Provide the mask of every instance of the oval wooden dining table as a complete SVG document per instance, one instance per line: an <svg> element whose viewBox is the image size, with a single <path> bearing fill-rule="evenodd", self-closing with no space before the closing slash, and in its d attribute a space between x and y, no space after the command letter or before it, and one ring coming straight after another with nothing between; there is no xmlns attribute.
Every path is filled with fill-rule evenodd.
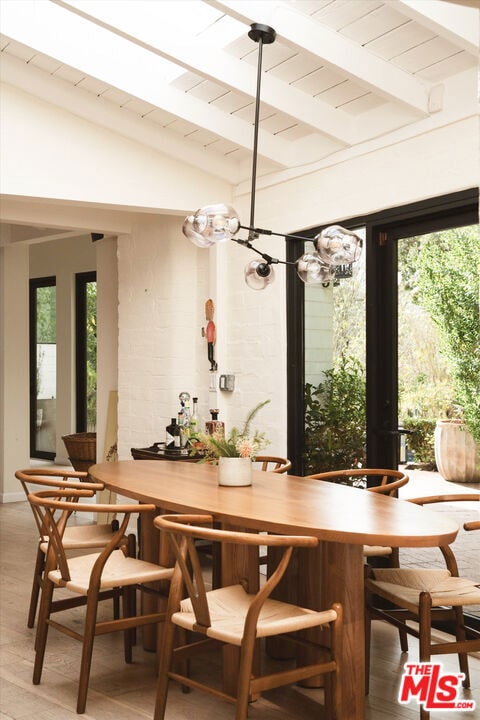
<svg viewBox="0 0 480 720"><path fill-rule="evenodd" d="M339 678L343 700L344 720L363 720L365 676L364 645L363 545L386 545L396 547L430 547L452 543L458 533L458 526L450 517L398 499L363 491L359 489L301 477L254 471L252 485L245 487L220 487L217 483L217 467L209 465L178 462L141 460L97 464L88 469L92 478L105 484L106 488L124 496L146 503L152 503L162 512L203 512L210 515L223 526L284 534L313 535L321 540L317 549L309 549L300 561L296 579L296 601L315 609L325 607L336 601L342 603L344 610L344 641L340 659L342 671ZM258 576L258 560L233 554L226 563L222 561L222 581L228 584L248 575L253 584ZM143 556L146 560L159 553L158 532L143 526L141 544ZM234 684L234 671L232 666L230 682L227 675L226 683Z"/></svg>

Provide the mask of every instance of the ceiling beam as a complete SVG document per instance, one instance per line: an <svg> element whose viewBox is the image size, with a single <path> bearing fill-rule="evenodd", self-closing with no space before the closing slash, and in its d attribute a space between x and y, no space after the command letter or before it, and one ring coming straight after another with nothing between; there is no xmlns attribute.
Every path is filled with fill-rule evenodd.
<svg viewBox="0 0 480 720"><path fill-rule="evenodd" d="M426 2L419 0L395 0L400 12L406 15L411 19L420 23L436 34L477 57L478 57L479 39L480 3L476 0L476 10L472 7L461 6L455 3L433 0Z"/></svg>
<svg viewBox="0 0 480 720"><path fill-rule="evenodd" d="M58 79L42 70L11 55L3 52L1 66L1 80L41 99L109 130L143 144L187 164L205 169L205 151L194 142L186 140L175 132L149 122L134 114L117 107L111 102ZM227 181L238 181L238 168L236 162L220 155L210 152L208 158L208 172Z"/></svg>
<svg viewBox="0 0 480 720"><path fill-rule="evenodd" d="M254 99L256 84L256 69L198 38L190 39L188 43L182 42L182 38L160 35L157 28L146 24L139 14L125 19L116 10L114 3L105 3L100 6L77 6L74 0L51 0L56 4L75 13L161 57L177 64L186 70L203 76L230 89L239 91ZM262 76L262 101L317 131L328 135L348 146L354 141L355 135L352 119L344 113L333 108L326 103L286 84L273 76L266 75ZM88 13L82 8L88 7Z"/></svg>
<svg viewBox="0 0 480 720"><path fill-rule="evenodd" d="M54 58L61 63L76 69L126 93L230 140L233 143L250 151L252 144L252 128L250 124L211 105L176 89L161 81L161 73L151 75L155 67L155 56L147 57L148 53L142 50L142 56L138 56L139 49L131 46L122 40L120 48L106 45L108 38L104 38L104 43L92 41L92 29L75 20L75 33L63 34L61 20L54 14L65 11L51 3L33 3L29 0L19 3L6 3L2 11L2 31L4 35L38 52ZM259 128L259 151L261 155L286 167L295 164L296 160L290 143Z"/></svg>
<svg viewBox="0 0 480 720"><path fill-rule="evenodd" d="M272 25L281 39L287 43L305 50L327 64L352 78L374 93L379 94L389 101L401 102L420 115L428 116L428 84L378 57L350 39L293 9L267 1L250 2L246 0L205 0L208 4L229 14L237 19L247 23L260 22Z"/></svg>

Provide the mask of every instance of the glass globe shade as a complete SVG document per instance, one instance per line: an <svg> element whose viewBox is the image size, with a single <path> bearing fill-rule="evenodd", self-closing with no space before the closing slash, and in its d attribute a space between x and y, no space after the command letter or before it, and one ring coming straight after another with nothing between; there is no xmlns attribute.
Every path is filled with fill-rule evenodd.
<svg viewBox="0 0 480 720"><path fill-rule="evenodd" d="M182 231L185 237L191 241L195 245L202 248L207 248L215 244L213 239L205 238L200 234L194 230L193 225L193 215L189 215L185 220L182 227Z"/></svg>
<svg viewBox="0 0 480 720"><path fill-rule="evenodd" d="M340 226L335 225L326 228L314 238L314 245L316 250L324 262L330 265L337 265L350 264L358 260L361 254L362 246L362 239L353 232Z"/></svg>
<svg viewBox="0 0 480 720"><path fill-rule="evenodd" d="M245 268L245 282L251 289L258 290L262 290L272 283L275 277L274 270L270 264L257 260L252 260Z"/></svg>
<svg viewBox="0 0 480 720"><path fill-rule="evenodd" d="M206 206L197 210L193 217L192 225L194 231L205 239L210 244L230 240L238 231L240 227L240 221L235 210L230 206L223 204L216 204Z"/></svg>
<svg viewBox="0 0 480 720"><path fill-rule="evenodd" d="M306 253L297 260L297 273L301 280L307 285L316 285L326 283L333 281L335 275L333 270L330 266L326 265L317 253Z"/></svg>

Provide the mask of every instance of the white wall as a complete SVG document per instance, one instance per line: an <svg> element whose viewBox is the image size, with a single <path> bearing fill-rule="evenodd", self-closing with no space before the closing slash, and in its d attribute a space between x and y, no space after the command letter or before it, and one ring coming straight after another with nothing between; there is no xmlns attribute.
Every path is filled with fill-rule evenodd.
<svg viewBox="0 0 480 720"><path fill-rule="evenodd" d="M0 347L0 459L0 501L24 499L24 494L14 476L14 472L20 467L26 467L29 463L29 428L28 424L29 404L29 345L28 320L28 246L8 246L0 248L0 328L2 332Z"/></svg>
<svg viewBox="0 0 480 720"><path fill-rule="evenodd" d="M205 324L204 303L212 294L208 280L208 253L203 253L184 238L181 232L181 222L178 218L166 217L145 217L136 224L131 235L118 237L119 306L119 335L118 356L119 378L119 456L123 459L130 457L130 447L144 447L165 439L165 427L179 410L178 394L184 390L199 398L200 417L206 416L209 378L206 343L201 334L201 329Z"/></svg>

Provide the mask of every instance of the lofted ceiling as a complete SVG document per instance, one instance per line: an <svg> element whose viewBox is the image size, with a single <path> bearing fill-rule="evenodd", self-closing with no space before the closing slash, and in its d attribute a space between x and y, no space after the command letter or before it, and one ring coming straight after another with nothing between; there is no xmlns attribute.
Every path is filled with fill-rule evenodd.
<svg viewBox="0 0 480 720"><path fill-rule="evenodd" d="M0 0L0 40L2 79L107 128L190 163L241 186L250 178L258 47L247 35L251 22L267 23L277 31L276 43L264 46L258 177L301 174L323 162L336 162L345 152L354 152L369 144L388 144L398 132L415 134L471 113L475 105L474 93L459 93L458 88L467 88L478 59L478 0L12 0Z"/></svg>

